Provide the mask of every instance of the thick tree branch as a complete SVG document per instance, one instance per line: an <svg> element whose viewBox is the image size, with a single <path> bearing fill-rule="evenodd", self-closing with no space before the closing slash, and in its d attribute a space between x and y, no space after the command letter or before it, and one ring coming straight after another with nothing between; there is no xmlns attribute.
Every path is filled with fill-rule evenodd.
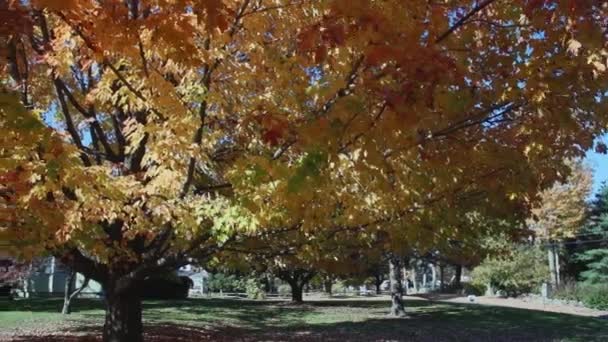
<svg viewBox="0 0 608 342"><path fill-rule="evenodd" d="M80 155L83 162L86 166L90 166L91 162L86 154L87 151L83 145L79 134L75 126L66 101L64 95L63 91L61 87L57 78L55 78L54 81L55 88L62 111L66 125L66 128L72 139L76 147L82 151Z"/></svg>
<svg viewBox="0 0 608 342"><path fill-rule="evenodd" d="M90 278L98 282L103 283L106 281L107 269L103 264L98 263L86 256L77 248L73 248L65 252L56 255L62 263L68 266L75 271L84 275L85 277Z"/></svg>
<svg viewBox="0 0 608 342"><path fill-rule="evenodd" d="M56 78L56 82L62 89L63 95L64 93L70 102L83 116L90 121L89 123L95 132L98 139L101 144L104 148L106 156L108 157L109 161L116 162L121 162L122 160L113 150L108 140L106 135L101 126L97 120L93 106L88 111L81 105L66 85L60 78Z"/></svg>

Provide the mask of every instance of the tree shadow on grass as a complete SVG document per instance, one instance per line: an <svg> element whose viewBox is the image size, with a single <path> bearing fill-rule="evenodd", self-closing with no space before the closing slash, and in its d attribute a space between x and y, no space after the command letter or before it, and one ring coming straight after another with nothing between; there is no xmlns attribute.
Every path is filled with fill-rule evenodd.
<svg viewBox="0 0 608 342"><path fill-rule="evenodd" d="M234 330L203 328L185 325L167 324L153 324L145 326L144 331L144 341L164 342L183 341L250 341L254 341L251 339L247 339L248 333L243 330ZM18 336L13 338L12 341L27 342L25 341L38 342L100 342L102 339L100 327L92 326L75 328L65 332L49 334L35 334Z"/></svg>
<svg viewBox="0 0 608 342"><path fill-rule="evenodd" d="M146 341L356 341L379 341L383 340L408 341L542 341L560 340L581 341L599 341L608 340L608 322L603 319L574 316L564 314L478 305L411 300L406 301L408 317L401 319L387 318L388 302L377 301L335 300L309 302L303 305L289 305L279 302L209 299L194 299L182 301L150 301L144 303L146 323L145 327ZM96 324L67 329L59 335L49 334L40 336L35 334L20 336L18 341L98 341L102 322L100 316ZM102 312L89 313L94 316Z"/></svg>

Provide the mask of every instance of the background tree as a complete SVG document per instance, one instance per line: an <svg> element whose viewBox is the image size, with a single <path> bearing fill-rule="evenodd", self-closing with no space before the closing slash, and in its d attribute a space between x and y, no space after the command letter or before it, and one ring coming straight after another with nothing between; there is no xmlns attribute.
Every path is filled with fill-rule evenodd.
<svg viewBox="0 0 608 342"><path fill-rule="evenodd" d="M608 280L608 186L604 183L591 203L588 217L584 226L578 236L577 241L579 243L575 245L575 261L582 265L583 269L579 275L582 280L589 283L598 284L606 283Z"/></svg>
<svg viewBox="0 0 608 342"><path fill-rule="evenodd" d="M492 293L498 290L509 296L516 296L522 294L531 292L538 289L542 283L546 281L549 276L549 270L544 257L543 252L539 247L529 243L513 242L508 240L503 243L510 250L503 254L490 255L484 259L482 263L473 270L472 274L474 283L480 286L485 286Z"/></svg>
<svg viewBox="0 0 608 342"><path fill-rule="evenodd" d="M64 295L64 299L63 306L61 312L63 314L71 314L71 306L72 300L78 296L88 285L90 279L86 278L83 281L78 287L75 287L77 278L77 272L73 271L69 271L69 274L65 281Z"/></svg>
<svg viewBox="0 0 608 342"><path fill-rule="evenodd" d="M575 237L586 217L587 209L587 201L592 185L592 174L588 167L580 161L570 161L571 171L565 182L556 184L542 192L540 205L532 210L533 217L528 224L535 233L535 237L544 243L547 247L549 269L551 273L551 283L555 286L559 286L561 278L560 255L558 242Z"/></svg>
<svg viewBox="0 0 608 342"><path fill-rule="evenodd" d="M0 285L8 285L13 288L17 289L21 289L27 294L28 280L31 275L38 270L41 264L41 259L34 259L25 261L10 257L2 258L2 263L0 266Z"/></svg>

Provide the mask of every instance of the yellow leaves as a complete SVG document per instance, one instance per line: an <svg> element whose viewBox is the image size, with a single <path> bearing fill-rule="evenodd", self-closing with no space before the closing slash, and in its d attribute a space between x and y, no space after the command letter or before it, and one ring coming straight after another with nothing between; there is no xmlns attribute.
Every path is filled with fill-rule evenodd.
<svg viewBox="0 0 608 342"><path fill-rule="evenodd" d="M587 63L593 67L593 74L595 78L599 77L601 74L605 73L608 68L608 53L606 50L602 50L598 53L594 53L590 54L587 58Z"/></svg>
<svg viewBox="0 0 608 342"><path fill-rule="evenodd" d="M584 220L586 211L586 200L590 191L592 182L592 177L588 168L580 161L569 161L567 163L571 173L565 182L557 182L551 187L541 192L541 198L540 202L532 211L532 216L527 222L535 232L539 238L546 239L560 239L572 237L580 227L580 223Z"/></svg>
<svg viewBox="0 0 608 342"><path fill-rule="evenodd" d="M207 198L206 202L200 204L194 209L196 213L198 226L209 227L216 239L221 242L224 242L232 236L238 234L250 233L256 230L258 223L257 219L251 213L239 206L232 203L228 199L221 197L217 197L213 199Z"/></svg>
<svg viewBox="0 0 608 342"><path fill-rule="evenodd" d="M578 57L579 51L581 49L582 45L580 42L574 39L570 39L567 43L567 51L573 55Z"/></svg>

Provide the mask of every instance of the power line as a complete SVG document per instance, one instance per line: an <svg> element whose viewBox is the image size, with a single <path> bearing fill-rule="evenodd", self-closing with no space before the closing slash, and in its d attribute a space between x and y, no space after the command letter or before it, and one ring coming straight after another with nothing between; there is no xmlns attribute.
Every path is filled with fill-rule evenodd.
<svg viewBox="0 0 608 342"><path fill-rule="evenodd" d="M562 242L548 243L542 244L540 245L546 247L553 246L572 245L579 245L593 243L604 242L608 242L608 239L598 239L596 240L588 240L580 241Z"/></svg>

